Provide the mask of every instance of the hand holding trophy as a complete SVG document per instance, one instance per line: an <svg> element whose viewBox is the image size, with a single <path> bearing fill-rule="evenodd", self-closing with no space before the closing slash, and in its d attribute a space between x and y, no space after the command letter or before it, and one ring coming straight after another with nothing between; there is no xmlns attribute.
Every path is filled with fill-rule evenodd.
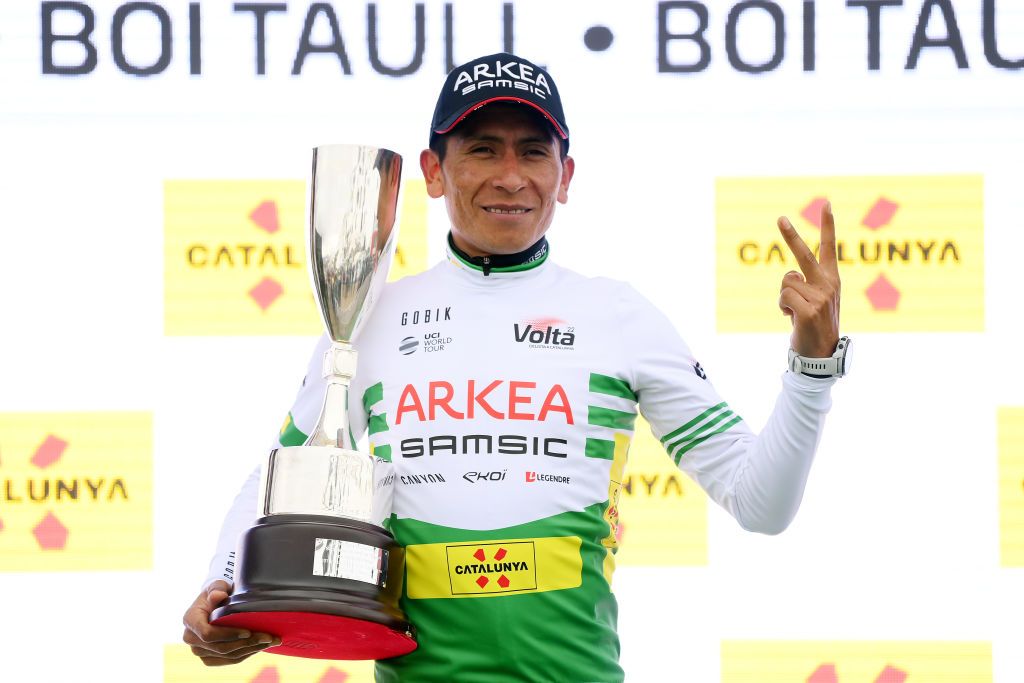
<svg viewBox="0 0 1024 683"><path fill-rule="evenodd" d="M416 648L415 631L398 606L404 571L404 551L380 524L390 515L394 487L384 467L368 454L356 451L348 420L348 386L356 367L356 354L351 344L374 305L386 279L397 241L396 217L402 157L387 150L361 146L330 145L314 149L310 212L309 261L316 297L332 344L323 361L327 390L318 423L303 446L278 448L270 453L262 471L257 524L241 536L235 576L235 591L228 602L212 612L211 624L277 635L282 642L266 652L318 659L379 659L406 654Z"/></svg>

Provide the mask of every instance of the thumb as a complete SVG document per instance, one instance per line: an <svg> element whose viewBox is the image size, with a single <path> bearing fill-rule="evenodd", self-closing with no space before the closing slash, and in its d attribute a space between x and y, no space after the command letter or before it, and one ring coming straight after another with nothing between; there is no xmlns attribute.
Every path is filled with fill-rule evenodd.
<svg viewBox="0 0 1024 683"><path fill-rule="evenodd" d="M211 611L215 608L229 596L232 588L224 581L220 580L212 581L205 591L206 611Z"/></svg>

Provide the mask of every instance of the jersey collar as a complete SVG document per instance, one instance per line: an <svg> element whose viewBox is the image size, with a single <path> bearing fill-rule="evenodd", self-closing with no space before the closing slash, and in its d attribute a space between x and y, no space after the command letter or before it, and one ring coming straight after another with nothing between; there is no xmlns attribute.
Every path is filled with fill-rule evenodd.
<svg viewBox="0 0 1024 683"><path fill-rule="evenodd" d="M463 269L473 271L486 277L511 273L522 273L528 271L538 270L547 259L549 254L548 242L543 236L534 244L521 252L510 254L471 257L456 246L450 231L447 238L447 255L450 262Z"/></svg>

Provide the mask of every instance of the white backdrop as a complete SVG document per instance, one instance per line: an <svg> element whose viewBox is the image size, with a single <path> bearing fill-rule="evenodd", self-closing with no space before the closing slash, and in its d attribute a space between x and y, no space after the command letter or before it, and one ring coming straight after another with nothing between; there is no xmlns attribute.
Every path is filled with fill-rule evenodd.
<svg viewBox="0 0 1024 683"><path fill-rule="evenodd" d="M838 0L676 3L546 0L425 2L423 63L402 77L377 74L369 57L367 12L378 12L381 61L407 65L414 52L414 2L333 2L351 73L331 54L311 54L293 76L305 19L316 3L290 1L265 17L265 74L258 75L254 14L220 2L199 2L190 35L190 3L165 0L131 13L115 31L116 2L52 3L19 0L0 7L0 412L149 411L153 417L153 547L151 569L126 571L0 571L0 657L6 681L164 681L164 647L180 639L180 616L200 587L224 509L272 439L303 374L312 336L171 336L164 333L164 180L306 178L311 146L351 140L387 146L406 156L406 178L414 180L436 95L445 74L445 11L451 9L451 50L457 62L502 49L506 14L515 52L549 67L562 92L578 171L549 236L556 260L581 272L627 279L671 316L722 394L755 427L767 418L785 366L785 332L720 333L716 307L716 180L723 178L972 175L983 177L984 265L983 326L971 331L880 332L854 328L855 371L834 389L834 405L800 514L779 538L745 534L718 508L709 511L706 566L621 568L614 577L628 680L724 681L721 641L949 641L991 643L991 681L1024 681L1024 574L1001 558L997 408L1024 404L1024 367L1016 361L1022 332L1019 254L1024 253L1020 159L1024 156L1024 4L1016 0L906 0L877 10L878 68L871 68L870 11ZM54 34L78 34L85 14L94 14L95 68L79 74L46 73L43 17L52 10ZM757 74L740 72L728 59L729 11L739 11L735 47L746 64L764 64L781 50L779 66ZM443 205L432 203L428 221L430 262L440 259L447 225ZM53 63L66 70L82 66L89 52L79 40L54 43ZM698 42L676 37L699 29L699 8L707 11L708 66L688 72L668 71L701 61ZM114 61L117 32L126 63L145 68L170 55L166 68L150 75L128 75ZM593 26L606 26L614 40L605 51L588 48L583 35ZM776 214L768 212L750 230L773 240ZM311 43L329 42L329 23L322 12L314 23ZM861 221L836 207L840 240ZM806 63L808 7L814 11L813 67ZM769 5L784 18L784 40L776 47ZM155 6L169 17L170 41L163 49ZM19 514L15 501L0 498L0 517ZM995 35L983 27L984 6L995 11ZM1014 68L996 66L985 37ZM0 443L0 479L10 460Z"/></svg>

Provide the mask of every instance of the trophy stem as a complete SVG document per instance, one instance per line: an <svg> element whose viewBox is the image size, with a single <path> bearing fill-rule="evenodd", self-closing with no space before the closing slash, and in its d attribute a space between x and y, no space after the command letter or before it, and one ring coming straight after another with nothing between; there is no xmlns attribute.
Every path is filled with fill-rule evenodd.
<svg viewBox="0 0 1024 683"><path fill-rule="evenodd" d="M345 449L354 448L349 430L348 415L348 391L350 382L355 372L357 353L349 343L334 341L324 356L323 376L327 381L327 385L324 403L316 426L305 443L306 446L327 446Z"/></svg>

